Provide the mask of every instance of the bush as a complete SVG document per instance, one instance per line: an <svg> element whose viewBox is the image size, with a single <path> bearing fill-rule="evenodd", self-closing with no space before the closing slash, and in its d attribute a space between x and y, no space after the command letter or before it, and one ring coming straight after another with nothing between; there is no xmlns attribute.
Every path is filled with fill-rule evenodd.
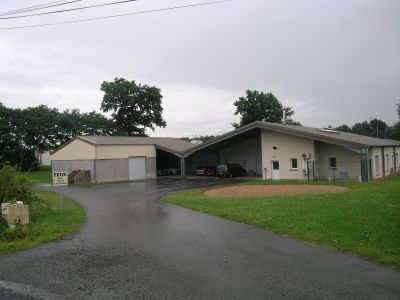
<svg viewBox="0 0 400 300"><path fill-rule="evenodd" d="M5 240L6 231L8 230L8 225L6 221L1 215L0 213L0 241Z"/></svg>
<svg viewBox="0 0 400 300"><path fill-rule="evenodd" d="M26 178L21 176L13 167L9 166L4 166L0 171L0 204L4 202L9 202L22 201L26 204L30 204L34 200L36 199L32 192L32 188L30 182Z"/></svg>
<svg viewBox="0 0 400 300"><path fill-rule="evenodd" d="M15 225L13 229L9 228L6 221L2 218L0 220L0 241L4 240L5 241L11 241L25 238L27 234L27 227L23 226L19 220L15 223Z"/></svg>

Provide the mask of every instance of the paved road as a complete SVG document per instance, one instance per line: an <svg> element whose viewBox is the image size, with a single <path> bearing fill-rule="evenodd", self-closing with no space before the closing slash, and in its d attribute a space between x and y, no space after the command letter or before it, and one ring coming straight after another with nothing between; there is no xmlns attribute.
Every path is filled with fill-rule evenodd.
<svg viewBox="0 0 400 300"><path fill-rule="evenodd" d="M87 220L82 231L61 242L48 244L32 250L0 256L0 299L64 298L73 299L92 298L103 299L124 298L147 299L246 299L291 298L391 299L400 298L400 272L373 264L354 256L305 245L301 242L218 218L159 203L157 198L170 192L184 188L214 184L224 181L163 179L139 182L103 185L90 188L69 187L66 193L80 202L87 212Z"/></svg>

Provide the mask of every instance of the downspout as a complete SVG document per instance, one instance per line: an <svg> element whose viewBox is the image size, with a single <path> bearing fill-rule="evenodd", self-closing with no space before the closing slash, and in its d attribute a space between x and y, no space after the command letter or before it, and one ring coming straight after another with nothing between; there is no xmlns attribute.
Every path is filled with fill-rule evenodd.
<svg viewBox="0 0 400 300"><path fill-rule="evenodd" d="M394 173L398 172L397 171L397 167L396 154L396 148L397 147L393 146L393 159L394 169Z"/></svg>
<svg viewBox="0 0 400 300"><path fill-rule="evenodd" d="M368 182L369 180L369 175L368 156L368 148L364 149L361 149L361 182Z"/></svg>

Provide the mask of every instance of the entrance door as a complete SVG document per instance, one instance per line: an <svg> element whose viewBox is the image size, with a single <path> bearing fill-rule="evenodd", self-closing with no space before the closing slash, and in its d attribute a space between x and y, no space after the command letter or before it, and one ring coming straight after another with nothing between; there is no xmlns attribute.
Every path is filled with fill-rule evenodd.
<svg viewBox="0 0 400 300"><path fill-rule="evenodd" d="M145 179L146 177L146 157L129 157L128 159L129 173L129 180L134 180Z"/></svg>
<svg viewBox="0 0 400 300"><path fill-rule="evenodd" d="M272 180L279 180L279 161L272 161Z"/></svg>

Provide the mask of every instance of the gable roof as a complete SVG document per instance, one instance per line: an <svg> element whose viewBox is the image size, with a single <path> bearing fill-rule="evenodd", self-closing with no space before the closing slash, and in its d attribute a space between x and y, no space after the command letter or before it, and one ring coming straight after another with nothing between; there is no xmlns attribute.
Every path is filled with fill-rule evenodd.
<svg viewBox="0 0 400 300"><path fill-rule="evenodd" d="M220 136L201 144L192 147L185 151L185 157L199 150L241 134L256 129L263 129L301 137L323 142L334 144L345 147L360 149L379 146L400 146L400 142L392 140L375 138L351 133L332 130L328 129L308 127L275 123L256 121Z"/></svg>
<svg viewBox="0 0 400 300"><path fill-rule="evenodd" d="M193 145L185 141L176 138L154 137L132 137L110 136L79 136L72 139L55 150L52 154L53 154L70 143L77 139L90 144L95 145L153 145L157 148L179 155L180 153L192 147Z"/></svg>

